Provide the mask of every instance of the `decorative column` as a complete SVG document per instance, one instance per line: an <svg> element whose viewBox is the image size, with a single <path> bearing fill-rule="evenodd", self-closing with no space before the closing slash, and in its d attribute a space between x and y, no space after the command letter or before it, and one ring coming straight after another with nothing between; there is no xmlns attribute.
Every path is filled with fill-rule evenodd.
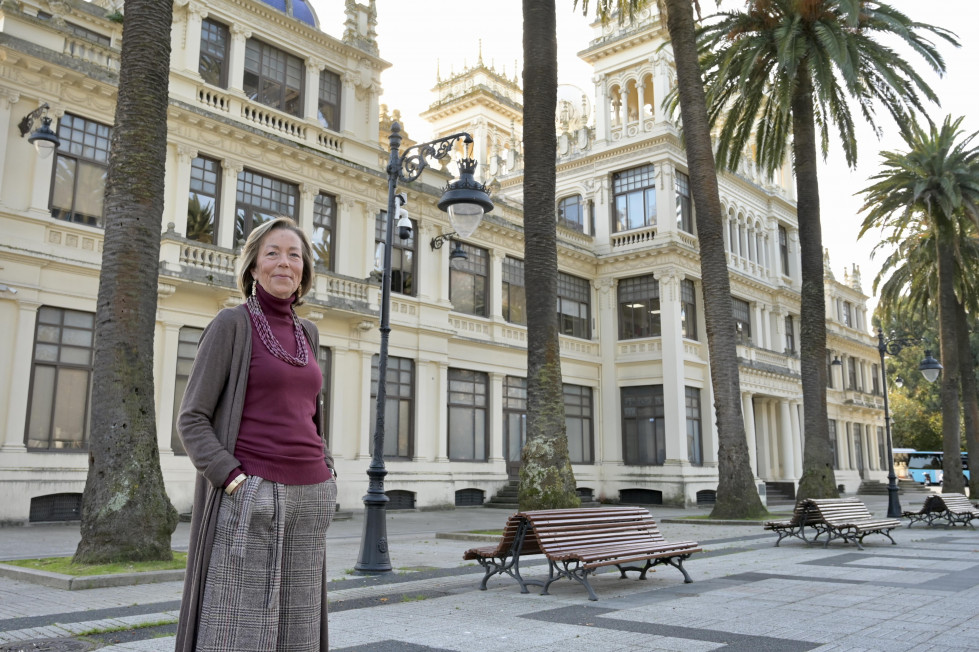
<svg viewBox="0 0 979 652"><path fill-rule="evenodd" d="M10 90L4 89L0 89L0 134L11 134L12 131L10 125L13 107L20 101L20 94ZM3 190L5 165L6 155L0 155L0 206L4 205L4 194ZM23 138L26 145L26 137Z"/></svg>
<svg viewBox="0 0 979 652"><path fill-rule="evenodd" d="M637 82L637 112L639 124L639 133L645 131L644 127L645 123L644 107L645 103L644 98L644 84L641 74Z"/></svg>
<svg viewBox="0 0 979 652"><path fill-rule="evenodd" d="M231 37L228 65L229 77L229 90L244 95L243 84L246 42L252 36L252 32L239 25L235 24L230 27Z"/></svg>
<svg viewBox="0 0 979 652"><path fill-rule="evenodd" d="M488 462L498 464L504 463L503 442L503 414L501 409L489 410L490 423L489 428L489 457ZM489 378L490 406L503 406L503 382L505 374L501 372L489 372Z"/></svg>
<svg viewBox="0 0 979 652"><path fill-rule="evenodd" d="M243 172L244 164L234 160L226 159L221 161L222 173L219 208L221 215L216 217L218 230L216 245L233 250L239 245L235 241L236 205L238 176Z"/></svg>
<svg viewBox="0 0 979 652"><path fill-rule="evenodd" d="M187 8L186 15L186 22L183 47L184 51L184 68L195 76L199 75L200 48L202 31L202 20L208 17L207 10L194 3L190 3Z"/></svg>
<svg viewBox="0 0 979 652"><path fill-rule="evenodd" d="M0 394L0 407L6 399L5 409L0 410L0 414L6 414L3 424L5 428L5 437L0 443L0 450L7 452L21 452L26 450L25 438L29 390L29 384L15 379L30 379L34 347L34 335L38 309L41 304L35 301L19 299L16 303L17 311L17 324L13 333L8 333L5 339L11 343L11 368L7 376L0 377L0 383L9 383Z"/></svg>
<svg viewBox="0 0 979 652"><path fill-rule="evenodd" d="M603 463L621 464L623 460L623 452L621 431L620 392L615 373L601 373L600 378L599 397L603 400L596 400L596 424L602 424L600 431L596 429L595 451L601 450ZM601 365L603 369L614 369L617 355L618 340L616 328L617 290L617 280L612 278L600 278L592 281L596 299L597 331L595 335L599 345Z"/></svg>
<svg viewBox="0 0 979 652"><path fill-rule="evenodd" d="M802 405L801 401L795 401L790 402L791 431L793 444L793 468L794 478L798 479L802 477L802 466L803 436L801 426L801 417L800 413Z"/></svg>
<svg viewBox="0 0 979 652"><path fill-rule="evenodd" d="M179 234L186 236L188 214L187 210L190 194L190 186L191 166L193 161L198 155L198 150L184 145L177 145L175 159L177 164L174 173L174 193L167 198L171 205L164 208L164 214L171 216L175 231Z"/></svg>
<svg viewBox="0 0 979 652"><path fill-rule="evenodd" d="M502 312L502 278L502 264L506 254L502 251L497 249L492 249L489 251L490 257L490 279L497 279L497 282L491 283L490 292L490 304L491 312L490 317L495 322L503 322L504 318ZM491 405L501 405L501 403L491 403ZM447 243L448 248L452 246L451 243ZM441 253L439 250L434 253Z"/></svg>
<svg viewBox="0 0 979 652"><path fill-rule="evenodd" d="M448 363L438 363L436 398L437 402L432 413L435 417L431 426L438 434L438 444L435 458L435 462L449 462L448 449L448 410L447 406L448 386Z"/></svg>
<svg viewBox="0 0 979 652"><path fill-rule="evenodd" d="M595 123L596 133L600 139L607 143L610 139L610 133L609 129L610 121L610 103L607 86L607 79L601 75L594 75L592 78L595 88Z"/></svg>
<svg viewBox="0 0 979 652"><path fill-rule="evenodd" d="M307 233L313 233L313 215L314 201L319 192L319 188L309 183L303 183L299 185L300 197L300 203L299 208L298 223L301 229Z"/></svg>
<svg viewBox="0 0 979 652"><path fill-rule="evenodd" d="M371 448L373 432L371 426L371 413L375 408L375 402L372 398L371 384L373 350L360 350L360 374L361 380L360 389L358 393L359 398L355 404L359 406L361 417L361 426L357 431L357 459L368 459L372 457Z"/></svg>
<svg viewBox="0 0 979 652"><path fill-rule="evenodd" d="M155 341L156 376L159 380L157 403L159 407L157 415L157 437L160 454L167 453L172 454L172 435L174 427L175 405L174 389L176 378L176 361L179 345L179 332L182 324L166 321L157 321L158 336ZM162 299L173 294L177 288L173 285L160 283L158 287L158 297Z"/></svg>
<svg viewBox="0 0 979 652"><path fill-rule="evenodd" d="M318 109L319 93L320 73L325 67L325 63L317 59L313 58L306 61L305 66L306 73L304 94L305 93L303 118L318 122Z"/></svg>
<svg viewBox="0 0 979 652"><path fill-rule="evenodd" d="M666 422L666 462L687 461L686 446L685 371L683 357L683 343L680 326L679 277L671 271L653 273L659 283L661 335L662 376L664 403L664 414Z"/></svg>
<svg viewBox="0 0 979 652"><path fill-rule="evenodd" d="M437 426L438 406L441 402L440 385L440 375L443 366L433 360L418 360L416 364L415 421L414 425L415 441L415 459L419 461L432 461L438 459L441 449L441 428Z"/></svg>
<svg viewBox="0 0 979 652"><path fill-rule="evenodd" d="M751 392L742 392L742 408L744 423L749 455L749 463L754 477L759 477L756 454L757 438L752 396Z"/></svg>
<svg viewBox="0 0 979 652"><path fill-rule="evenodd" d="M791 425L791 419L789 401L782 398L779 402L780 415L779 422L780 446L780 463L782 475L781 479L787 481L794 480L794 440Z"/></svg>

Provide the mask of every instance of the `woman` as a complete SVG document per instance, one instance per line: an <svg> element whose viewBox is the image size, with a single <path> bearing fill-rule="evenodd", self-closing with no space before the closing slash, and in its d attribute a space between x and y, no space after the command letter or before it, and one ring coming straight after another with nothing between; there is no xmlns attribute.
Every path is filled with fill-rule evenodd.
<svg viewBox="0 0 979 652"><path fill-rule="evenodd" d="M278 218L253 229L240 255L237 285L247 302L237 307L222 310L203 332L180 412L177 426L188 455L199 472L193 508L189 556L176 643L176 651L259 652L278 650L317 651L327 649L327 620L325 534L335 509L336 487L332 457L323 439L319 396L322 379L316 356L319 341L316 326L295 316L293 308L310 289L313 281L313 252L306 234L289 218Z"/></svg>

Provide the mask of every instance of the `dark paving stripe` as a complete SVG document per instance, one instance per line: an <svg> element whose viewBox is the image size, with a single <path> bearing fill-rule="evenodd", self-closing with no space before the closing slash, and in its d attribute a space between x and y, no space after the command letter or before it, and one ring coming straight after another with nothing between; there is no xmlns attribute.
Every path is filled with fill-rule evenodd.
<svg viewBox="0 0 979 652"><path fill-rule="evenodd" d="M335 649L334 652L453 652L450 650L426 646L394 640L385 640L357 646Z"/></svg>
<svg viewBox="0 0 979 652"><path fill-rule="evenodd" d="M598 607L580 606L571 606L520 616L524 618L552 623L591 627L650 635L725 644L719 649L728 652L804 652L819 647L821 643L731 633L721 631L607 618L601 616L616 610Z"/></svg>
<svg viewBox="0 0 979 652"><path fill-rule="evenodd" d="M123 607L67 612L31 617L25 617L0 620L0 631L11 631L45 626L57 623L64 624L99 620L129 616L149 614L179 610L181 601L165 601L167 602L148 603Z"/></svg>

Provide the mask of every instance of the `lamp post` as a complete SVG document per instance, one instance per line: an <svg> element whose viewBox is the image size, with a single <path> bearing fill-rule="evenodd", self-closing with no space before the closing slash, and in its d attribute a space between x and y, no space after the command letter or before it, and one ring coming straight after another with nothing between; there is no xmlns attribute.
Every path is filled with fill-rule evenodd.
<svg viewBox="0 0 979 652"><path fill-rule="evenodd" d="M56 149L60 146L60 140L56 133L50 127L52 120L47 114L50 107L46 102L25 116L18 125L22 137L29 135L28 142L34 145L39 157L46 158ZM40 118L41 125L34 131L34 122Z"/></svg>
<svg viewBox="0 0 979 652"><path fill-rule="evenodd" d="M895 337L885 340L882 329L878 327L878 349L880 356L880 369L884 402L884 413L889 471L888 476L888 509L887 516L891 518L901 518L902 511L898 495L899 490L894 466L887 380L885 365L885 354L896 356L906 347L921 342L920 338L899 338ZM930 351L926 350L925 357L919 365L919 369L927 382L935 382L943 366L932 356Z"/></svg>
<svg viewBox="0 0 979 652"><path fill-rule="evenodd" d="M376 415L371 464L367 470L368 490L363 499L365 507L365 518L360 555L354 570L364 573L382 573L391 571L386 534L386 505L389 499L384 492L384 478L387 474L384 463L386 380L390 318L391 255L395 219L398 215L396 201L403 205L406 197L396 193L398 183L415 181L429 164L429 159L439 160L448 156L455 143L461 138L467 147L466 156L460 163L460 178L448 184L438 205L439 209L448 212L453 228L464 237L471 235L479 225L484 213L492 210L493 205L484 186L475 180L473 173L477 164L471 157L472 137L467 133L461 132L432 141L415 145L400 153L402 139L400 123L393 121L389 138L390 154L387 169L389 192L383 263L380 314L380 343L376 400ZM403 239L410 237L410 221L403 216L398 223L399 236Z"/></svg>

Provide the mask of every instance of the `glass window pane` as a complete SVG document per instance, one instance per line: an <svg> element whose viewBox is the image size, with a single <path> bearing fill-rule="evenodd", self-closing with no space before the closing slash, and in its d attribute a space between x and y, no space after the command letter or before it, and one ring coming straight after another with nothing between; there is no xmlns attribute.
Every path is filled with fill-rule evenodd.
<svg viewBox="0 0 979 652"><path fill-rule="evenodd" d="M83 445L86 426L85 422L88 397L88 386L89 374L88 370L61 368L58 373L57 386L57 402L54 415L52 445L56 448L77 448Z"/></svg>
<svg viewBox="0 0 979 652"><path fill-rule="evenodd" d="M39 447L48 448L53 403L56 372L55 367L37 364L34 368L34 373L28 429L28 438L27 447L32 448Z"/></svg>

